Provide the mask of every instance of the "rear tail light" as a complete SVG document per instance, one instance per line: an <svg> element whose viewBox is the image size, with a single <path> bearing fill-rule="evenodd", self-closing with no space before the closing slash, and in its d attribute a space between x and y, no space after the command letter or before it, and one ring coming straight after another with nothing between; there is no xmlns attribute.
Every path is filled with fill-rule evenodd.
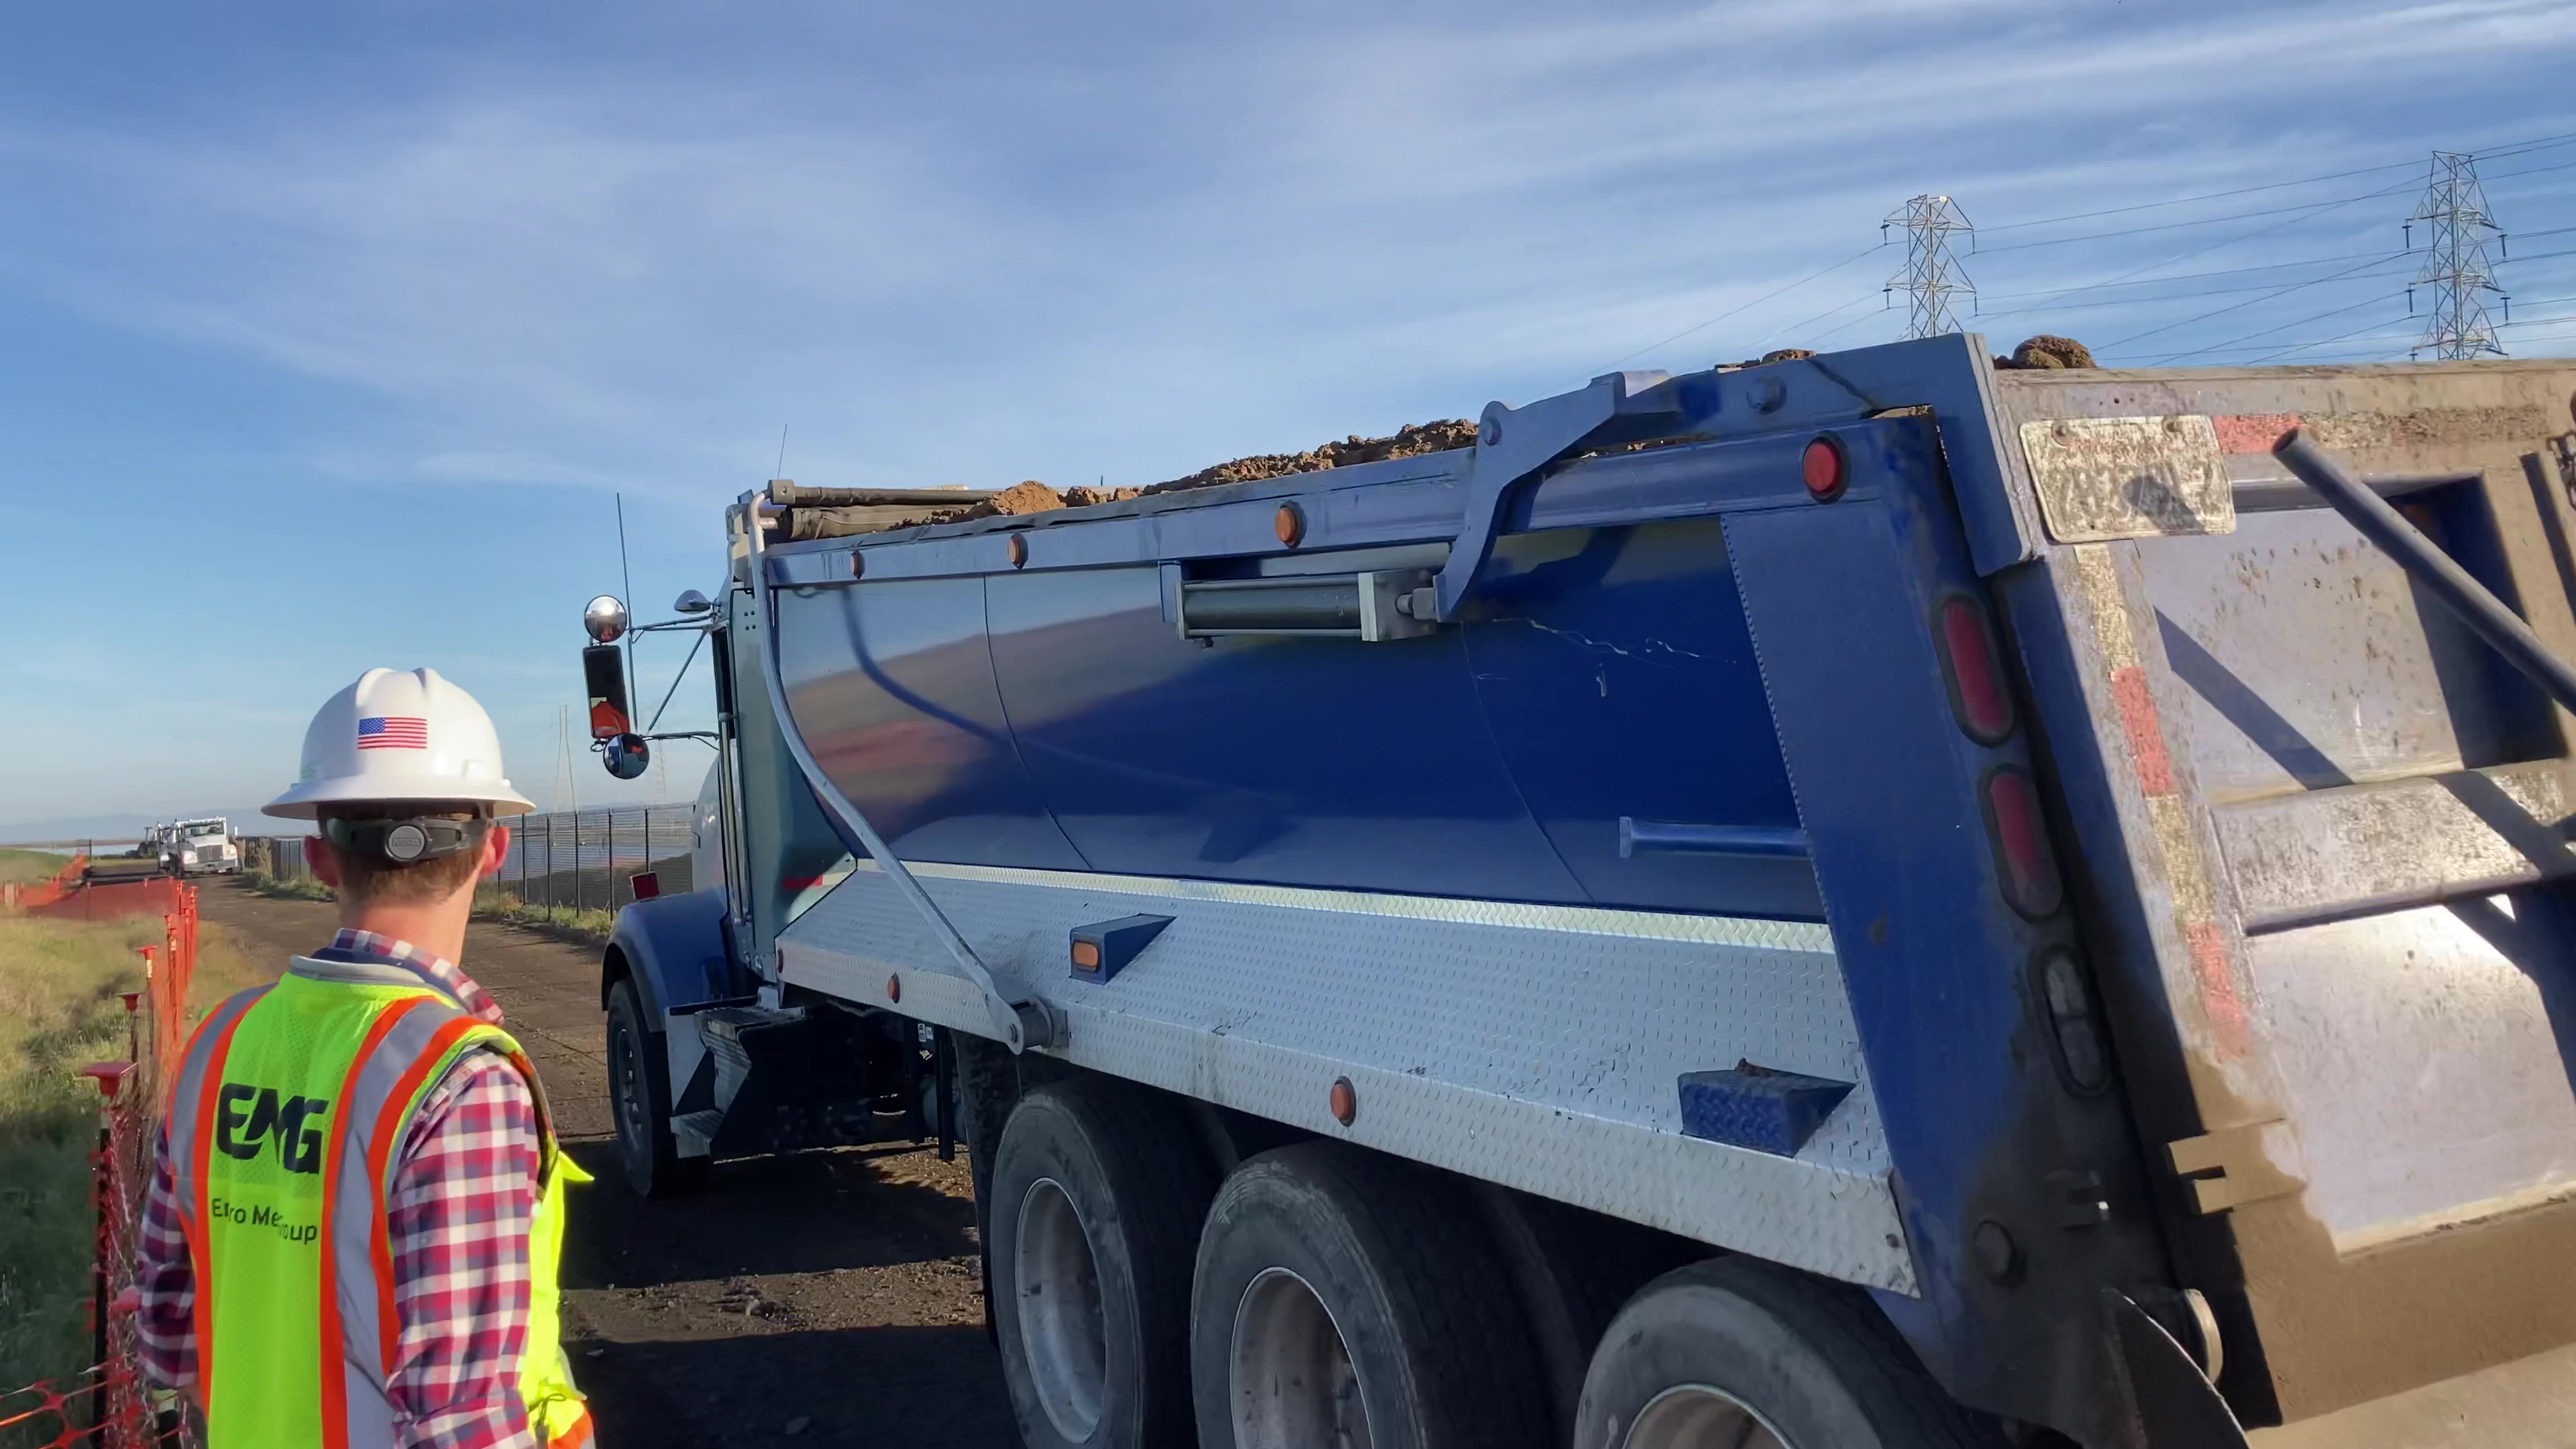
<svg viewBox="0 0 2576 1449"><path fill-rule="evenodd" d="M1989 618L1982 604L1964 595L1953 595L1938 605L1937 630L1952 709L1960 728L1979 743L1992 746L2008 738L2016 724L2014 706Z"/></svg>
<svg viewBox="0 0 2576 1449"><path fill-rule="evenodd" d="M1984 811L2005 898L2018 913L2037 921L2055 913L2063 901L2063 885L2048 839L2036 787L2028 774L2016 767L2006 766L1989 773L1984 792Z"/></svg>
<svg viewBox="0 0 2576 1449"><path fill-rule="evenodd" d="M653 900L660 894L657 872L646 871L635 874L630 879L634 899L638 901Z"/></svg>
<svg viewBox="0 0 2576 1449"><path fill-rule="evenodd" d="M2039 962L2039 986L2053 1030L2058 1057L2069 1084L2085 1092L2098 1091L2107 1081L2109 1067L2097 1013L2079 965L2072 953L2059 946L2044 951Z"/></svg>
<svg viewBox="0 0 2576 1449"><path fill-rule="evenodd" d="M1807 490L1818 502L1830 502L1842 495L1846 485L1848 466L1846 453L1838 438L1831 434L1820 434L1807 444L1802 455L1802 480Z"/></svg>

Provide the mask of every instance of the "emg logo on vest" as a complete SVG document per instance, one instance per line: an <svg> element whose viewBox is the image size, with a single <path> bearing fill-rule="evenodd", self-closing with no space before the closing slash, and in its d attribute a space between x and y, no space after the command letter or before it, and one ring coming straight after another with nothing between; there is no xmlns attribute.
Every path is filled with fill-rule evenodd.
<svg viewBox="0 0 2576 1449"><path fill-rule="evenodd" d="M322 1128L306 1124L324 1118L330 1106L329 1100L292 1096L282 1099L275 1089L225 1082L218 1099L216 1146L228 1156L249 1162L261 1153L263 1138L274 1137L279 1165L291 1173L319 1173L321 1166Z"/></svg>

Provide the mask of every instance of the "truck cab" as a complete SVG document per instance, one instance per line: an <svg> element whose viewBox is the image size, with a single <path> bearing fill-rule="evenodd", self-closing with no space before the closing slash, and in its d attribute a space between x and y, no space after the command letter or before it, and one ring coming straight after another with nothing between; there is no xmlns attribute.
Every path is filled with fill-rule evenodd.
<svg viewBox="0 0 2576 1449"><path fill-rule="evenodd" d="M166 828L163 849L166 866L176 875L236 874L240 869L240 850L226 819L217 816L180 821Z"/></svg>

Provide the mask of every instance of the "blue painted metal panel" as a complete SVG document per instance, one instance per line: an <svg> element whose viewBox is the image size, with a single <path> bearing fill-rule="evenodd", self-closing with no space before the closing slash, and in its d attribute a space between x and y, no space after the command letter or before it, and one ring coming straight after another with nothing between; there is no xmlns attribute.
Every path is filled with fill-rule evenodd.
<svg viewBox="0 0 2576 1449"><path fill-rule="evenodd" d="M1729 516L1725 528L1867 1062L1888 1136L1924 1296L1879 1295L1882 1306L1944 1384L1976 1406L2054 1426L2086 1442L2112 1442L2099 1327L2099 1292L2165 1281L2161 1245L2150 1223L2125 1110L2114 1094L2075 1097L2057 1079L2029 982L2035 952L2076 939L2067 910L2034 924L2004 904L1977 790L1995 765L2032 766L2025 738L1982 747L1954 725L1930 620L1945 594L1983 595L1926 428L1908 448L1852 450L1853 465L1879 475L1875 499ZM1981 1265L1972 1246L1987 1223L2014 1247L2009 1263ZM2068 1182L2113 1205L2110 1218L2068 1215Z"/></svg>
<svg viewBox="0 0 2576 1449"><path fill-rule="evenodd" d="M984 585L977 578L873 581L836 589L789 592L777 596L783 686L800 734L826 774L906 858L1074 870L1087 865L1056 826L1023 768L1001 708L984 627Z"/></svg>
<svg viewBox="0 0 2576 1449"><path fill-rule="evenodd" d="M1711 519L1634 527L1553 531L1502 538L1482 577L1480 617L1466 628L1468 651L1485 714L1524 796L1563 859L1595 902L1809 919L1823 915L1812 868L1803 859L1651 854L1621 858L1621 817L1794 830L1797 814L1719 525Z"/></svg>
<svg viewBox="0 0 2576 1449"><path fill-rule="evenodd" d="M1735 1068L1685 1073L1678 1080L1684 1133L1782 1156L1795 1156L1814 1132L1852 1090L1854 1083L1742 1064Z"/></svg>
<svg viewBox="0 0 2576 1449"><path fill-rule="evenodd" d="M988 580L993 653L1004 700L1028 766L1066 833L1096 870L1558 902L1581 902L1583 895L1527 812L1481 720L1457 632L1392 643L1228 637L1206 648L1181 640L1163 617L1159 570L1141 568L1016 574Z"/></svg>
<svg viewBox="0 0 2576 1449"><path fill-rule="evenodd" d="M722 929L727 906L722 889L705 889L633 903L618 911L610 948L622 956L637 987L646 1024L653 1029L672 1011L749 993L753 987L746 973L730 959ZM608 985L604 978L601 985L603 1007Z"/></svg>

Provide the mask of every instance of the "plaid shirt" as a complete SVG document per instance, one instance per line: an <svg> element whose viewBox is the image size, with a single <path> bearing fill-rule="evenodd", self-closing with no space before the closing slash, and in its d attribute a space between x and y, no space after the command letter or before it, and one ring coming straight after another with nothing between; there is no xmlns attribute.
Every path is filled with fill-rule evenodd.
<svg viewBox="0 0 2576 1449"><path fill-rule="evenodd" d="M392 1184L388 1221L400 1338L386 1391L396 1411L395 1443L403 1449L539 1449L527 1420L518 1384L532 1303L528 1243L540 1163L537 1110L529 1087L513 1067L494 1053L477 1051L456 1062L424 1099L404 1135ZM164 1132L157 1149L138 1248L139 1339L146 1377L171 1388L194 1381L196 1364L193 1277ZM483 1022L501 1024L498 1004L454 964L388 937L343 928L326 955L407 966L440 988Z"/></svg>

